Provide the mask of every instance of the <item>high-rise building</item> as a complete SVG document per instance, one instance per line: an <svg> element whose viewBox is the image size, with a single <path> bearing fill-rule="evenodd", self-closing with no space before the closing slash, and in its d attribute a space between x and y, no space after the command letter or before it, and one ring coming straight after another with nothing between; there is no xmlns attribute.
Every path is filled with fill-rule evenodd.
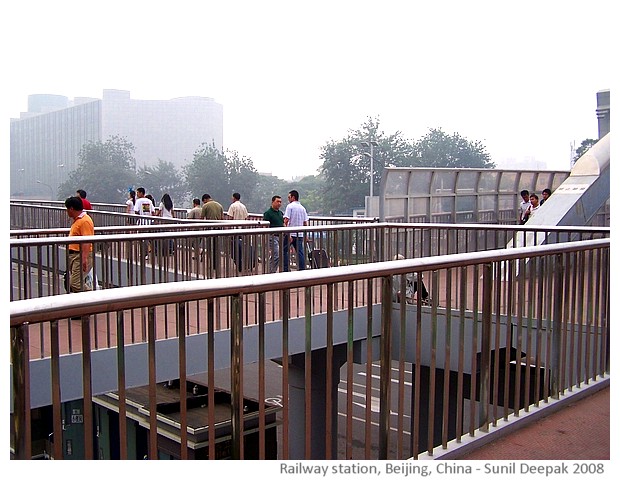
<svg viewBox="0 0 620 480"><path fill-rule="evenodd" d="M135 146L134 156L138 167L146 167L157 164L160 159L172 163L178 168L192 161L194 152L205 142L221 150L223 143L223 107L211 98L203 97L184 97L167 100L138 100L130 98L130 91L104 89L102 99L77 97L72 100L65 96L44 94L30 95L28 101L28 112L21 113L19 119L11 119L10 132L10 182L11 196L22 196L57 199L58 188L78 166L79 159L78 155L83 145L90 141L105 141L112 136L124 137Z"/></svg>

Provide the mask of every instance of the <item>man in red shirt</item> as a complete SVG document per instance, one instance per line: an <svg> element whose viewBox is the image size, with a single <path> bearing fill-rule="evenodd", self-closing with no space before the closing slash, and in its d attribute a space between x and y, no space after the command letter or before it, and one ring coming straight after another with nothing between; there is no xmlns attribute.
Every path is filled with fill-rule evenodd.
<svg viewBox="0 0 620 480"><path fill-rule="evenodd" d="M86 199L87 194L85 190L79 188L76 192L82 200L84 210L92 210L92 206L89 200Z"/></svg>

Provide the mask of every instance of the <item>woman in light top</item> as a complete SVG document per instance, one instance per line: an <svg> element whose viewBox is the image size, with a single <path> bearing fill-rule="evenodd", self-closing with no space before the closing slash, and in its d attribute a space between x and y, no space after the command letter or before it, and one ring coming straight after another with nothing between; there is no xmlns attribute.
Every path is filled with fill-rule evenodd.
<svg viewBox="0 0 620 480"><path fill-rule="evenodd" d="M128 199L126 202L126 213L130 214L134 214L134 207L136 199L136 194L134 190L130 189L128 192Z"/></svg>
<svg viewBox="0 0 620 480"><path fill-rule="evenodd" d="M159 207L159 211L158 215L162 217L173 218L173 203L169 194L165 193L162 197Z"/></svg>

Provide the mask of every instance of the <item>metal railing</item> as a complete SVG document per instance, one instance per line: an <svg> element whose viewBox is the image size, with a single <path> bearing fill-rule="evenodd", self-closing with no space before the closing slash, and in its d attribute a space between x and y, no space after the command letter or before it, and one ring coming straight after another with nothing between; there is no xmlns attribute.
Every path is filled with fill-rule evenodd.
<svg viewBox="0 0 620 480"><path fill-rule="evenodd" d="M11 228L15 229L46 228L56 228L60 225L68 225L69 221L63 201L52 201L25 199L11 199L10 212ZM136 223L136 215L126 214L126 206L120 204L92 203L93 209L88 212L98 226L122 226ZM362 224L377 222L378 218L334 216L322 216L310 215L308 224L312 226L327 225ZM154 217L148 219L157 224L179 223L179 221L191 222L217 222L215 221L195 220L187 219L187 209L175 209L173 212L174 218ZM262 222L263 215L259 213L249 213L248 222Z"/></svg>
<svg viewBox="0 0 620 480"><path fill-rule="evenodd" d="M178 458L187 458L203 447L208 458L217 458L217 446L228 445L231 458L265 458L275 445L276 458L403 459L446 449L449 442L482 433L501 420L542 405L609 373L609 238L549 245L453 254L432 252L440 256L360 264L307 271L141 285L47 298L11 301L12 441L14 458L32 458L31 406L51 405L54 438L62 438L67 425L62 402L83 398L83 424L70 427L83 428L84 458L95 458L95 451L118 451L118 458L129 458L127 435L130 418L146 431L148 459L159 458L174 442ZM394 290L412 274L423 274L433 298L429 307ZM116 436L102 439L92 431L102 408L117 414ZM40 325L48 333L50 356L30 362L32 339ZM99 352L92 347L97 318L108 323L111 348ZM137 345L128 344L129 318L141 318L143 341ZM64 330L73 330L79 353L62 355ZM202 405L204 435L199 443L192 400ZM225 419L217 417L218 387L227 391ZM172 416L162 406L174 389L179 410ZM68 458L62 442L53 442L53 458ZM73 374L82 379L77 386L66 379L73 364ZM48 371L50 382L32 378ZM382 260L394 252L382 247ZM378 239L390 238L382 229ZM256 449L247 442L253 434ZM248 395L256 400L250 407Z"/></svg>

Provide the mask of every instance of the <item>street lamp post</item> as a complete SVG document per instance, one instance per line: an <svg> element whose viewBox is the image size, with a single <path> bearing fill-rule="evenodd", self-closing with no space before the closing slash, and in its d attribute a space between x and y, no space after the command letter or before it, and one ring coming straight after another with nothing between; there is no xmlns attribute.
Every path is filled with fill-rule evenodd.
<svg viewBox="0 0 620 480"><path fill-rule="evenodd" d="M370 147L370 156L369 154L370 162L370 197L373 197L374 183L374 156L373 147L378 147L378 143L374 141L367 142L361 142L360 145L367 148Z"/></svg>

